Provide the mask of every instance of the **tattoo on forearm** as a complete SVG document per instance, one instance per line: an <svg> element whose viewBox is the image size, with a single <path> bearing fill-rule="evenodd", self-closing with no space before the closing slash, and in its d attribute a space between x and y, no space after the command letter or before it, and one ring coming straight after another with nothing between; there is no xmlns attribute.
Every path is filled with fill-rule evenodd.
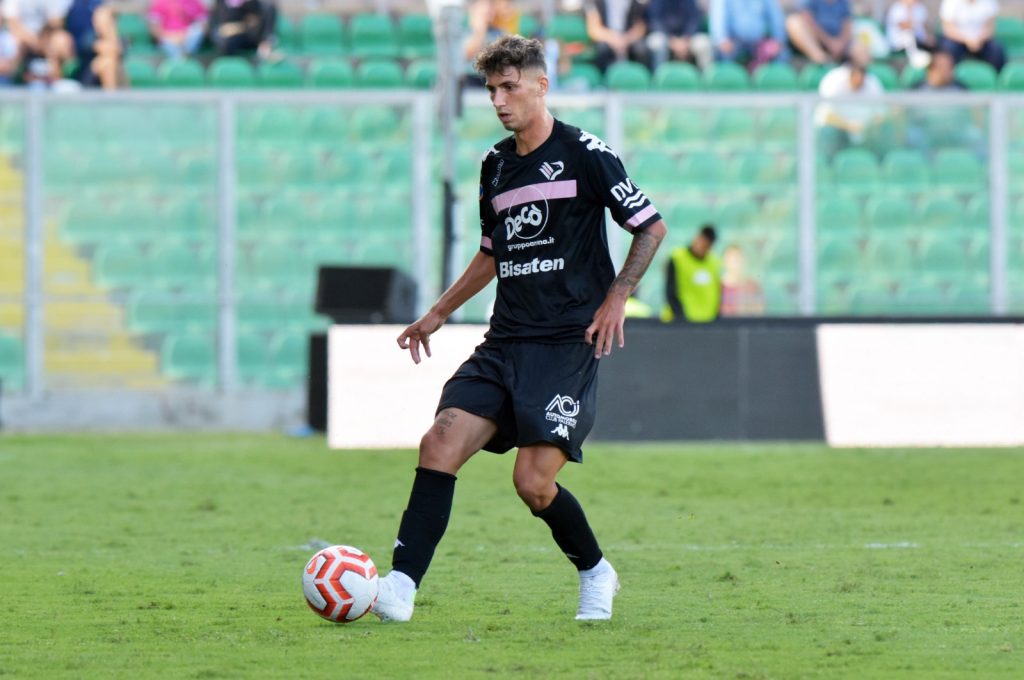
<svg viewBox="0 0 1024 680"><path fill-rule="evenodd" d="M437 416L436 426L439 434L444 435L448 429L454 424L454 420L457 416L456 412L450 410L446 410Z"/></svg>
<svg viewBox="0 0 1024 680"><path fill-rule="evenodd" d="M650 264L660 244L662 237L644 230L634 236L625 262L621 270L611 286L611 291L624 292L627 296L633 293Z"/></svg>

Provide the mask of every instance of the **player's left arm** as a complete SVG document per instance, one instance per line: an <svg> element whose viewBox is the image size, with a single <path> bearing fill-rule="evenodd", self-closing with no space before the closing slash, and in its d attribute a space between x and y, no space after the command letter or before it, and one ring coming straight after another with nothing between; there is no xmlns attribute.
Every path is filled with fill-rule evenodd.
<svg viewBox="0 0 1024 680"><path fill-rule="evenodd" d="M642 229L636 230L626 259L618 275L611 285L602 304L595 313L592 323L585 332L586 343L594 345L597 358L611 353L615 341L621 349L624 345L624 331L625 305L628 298L634 291L651 263L660 244L667 233L667 228L662 220L658 220Z"/></svg>

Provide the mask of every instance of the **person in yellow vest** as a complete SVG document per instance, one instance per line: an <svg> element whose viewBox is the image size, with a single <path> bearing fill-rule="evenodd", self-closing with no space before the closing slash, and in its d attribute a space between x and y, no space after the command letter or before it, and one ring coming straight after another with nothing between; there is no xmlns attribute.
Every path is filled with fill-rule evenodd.
<svg viewBox="0 0 1024 680"><path fill-rule="evenodd" d="M678 246L671 251L666 270L666 304L662 311L661 319L666 322L681 322L704 323L713 321L719 317L722 297L722 267L720 259L710 251L717 237L713 225L705 224L687 247Z"/></svg>

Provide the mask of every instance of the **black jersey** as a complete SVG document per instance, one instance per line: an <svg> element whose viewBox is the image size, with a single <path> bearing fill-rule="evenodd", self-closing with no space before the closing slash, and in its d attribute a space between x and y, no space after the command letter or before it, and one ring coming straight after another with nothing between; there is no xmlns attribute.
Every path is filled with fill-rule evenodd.
<svg viewBox="0 0 1024 680"><path fill-rule="evenodd" d="M542 145L523 157L516 154L514 137L506 138L489 150L482 161L480 195L481 251L494 257L498 283L494 311L486 337L491 340L533 340L545 342L583 342L585 333L616 275L608 248L604 211L607 207L618 224L630 232L646 228L662 218L644 194L628 177L618 156L601 139L555 119L551 135Z"/></svg>

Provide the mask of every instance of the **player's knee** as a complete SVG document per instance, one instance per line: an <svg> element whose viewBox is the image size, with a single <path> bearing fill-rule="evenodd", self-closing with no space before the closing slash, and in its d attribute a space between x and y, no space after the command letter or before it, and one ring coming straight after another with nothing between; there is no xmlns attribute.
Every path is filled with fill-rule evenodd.
<svg viewBox="0 0 1024 680"><path fill-rule="evenodd" d="M515 469L513 476L513 481L517 494L532 511L541 511L552 503L557 492L557 488L552 480L529 469Z"/></svg>
<svg viewBox="0 0 1024 680"><path fill-rule="evenodd" d="M452 445L432 428L421 438L419 449L419 467L456 474L458 456Z"/></svg>

